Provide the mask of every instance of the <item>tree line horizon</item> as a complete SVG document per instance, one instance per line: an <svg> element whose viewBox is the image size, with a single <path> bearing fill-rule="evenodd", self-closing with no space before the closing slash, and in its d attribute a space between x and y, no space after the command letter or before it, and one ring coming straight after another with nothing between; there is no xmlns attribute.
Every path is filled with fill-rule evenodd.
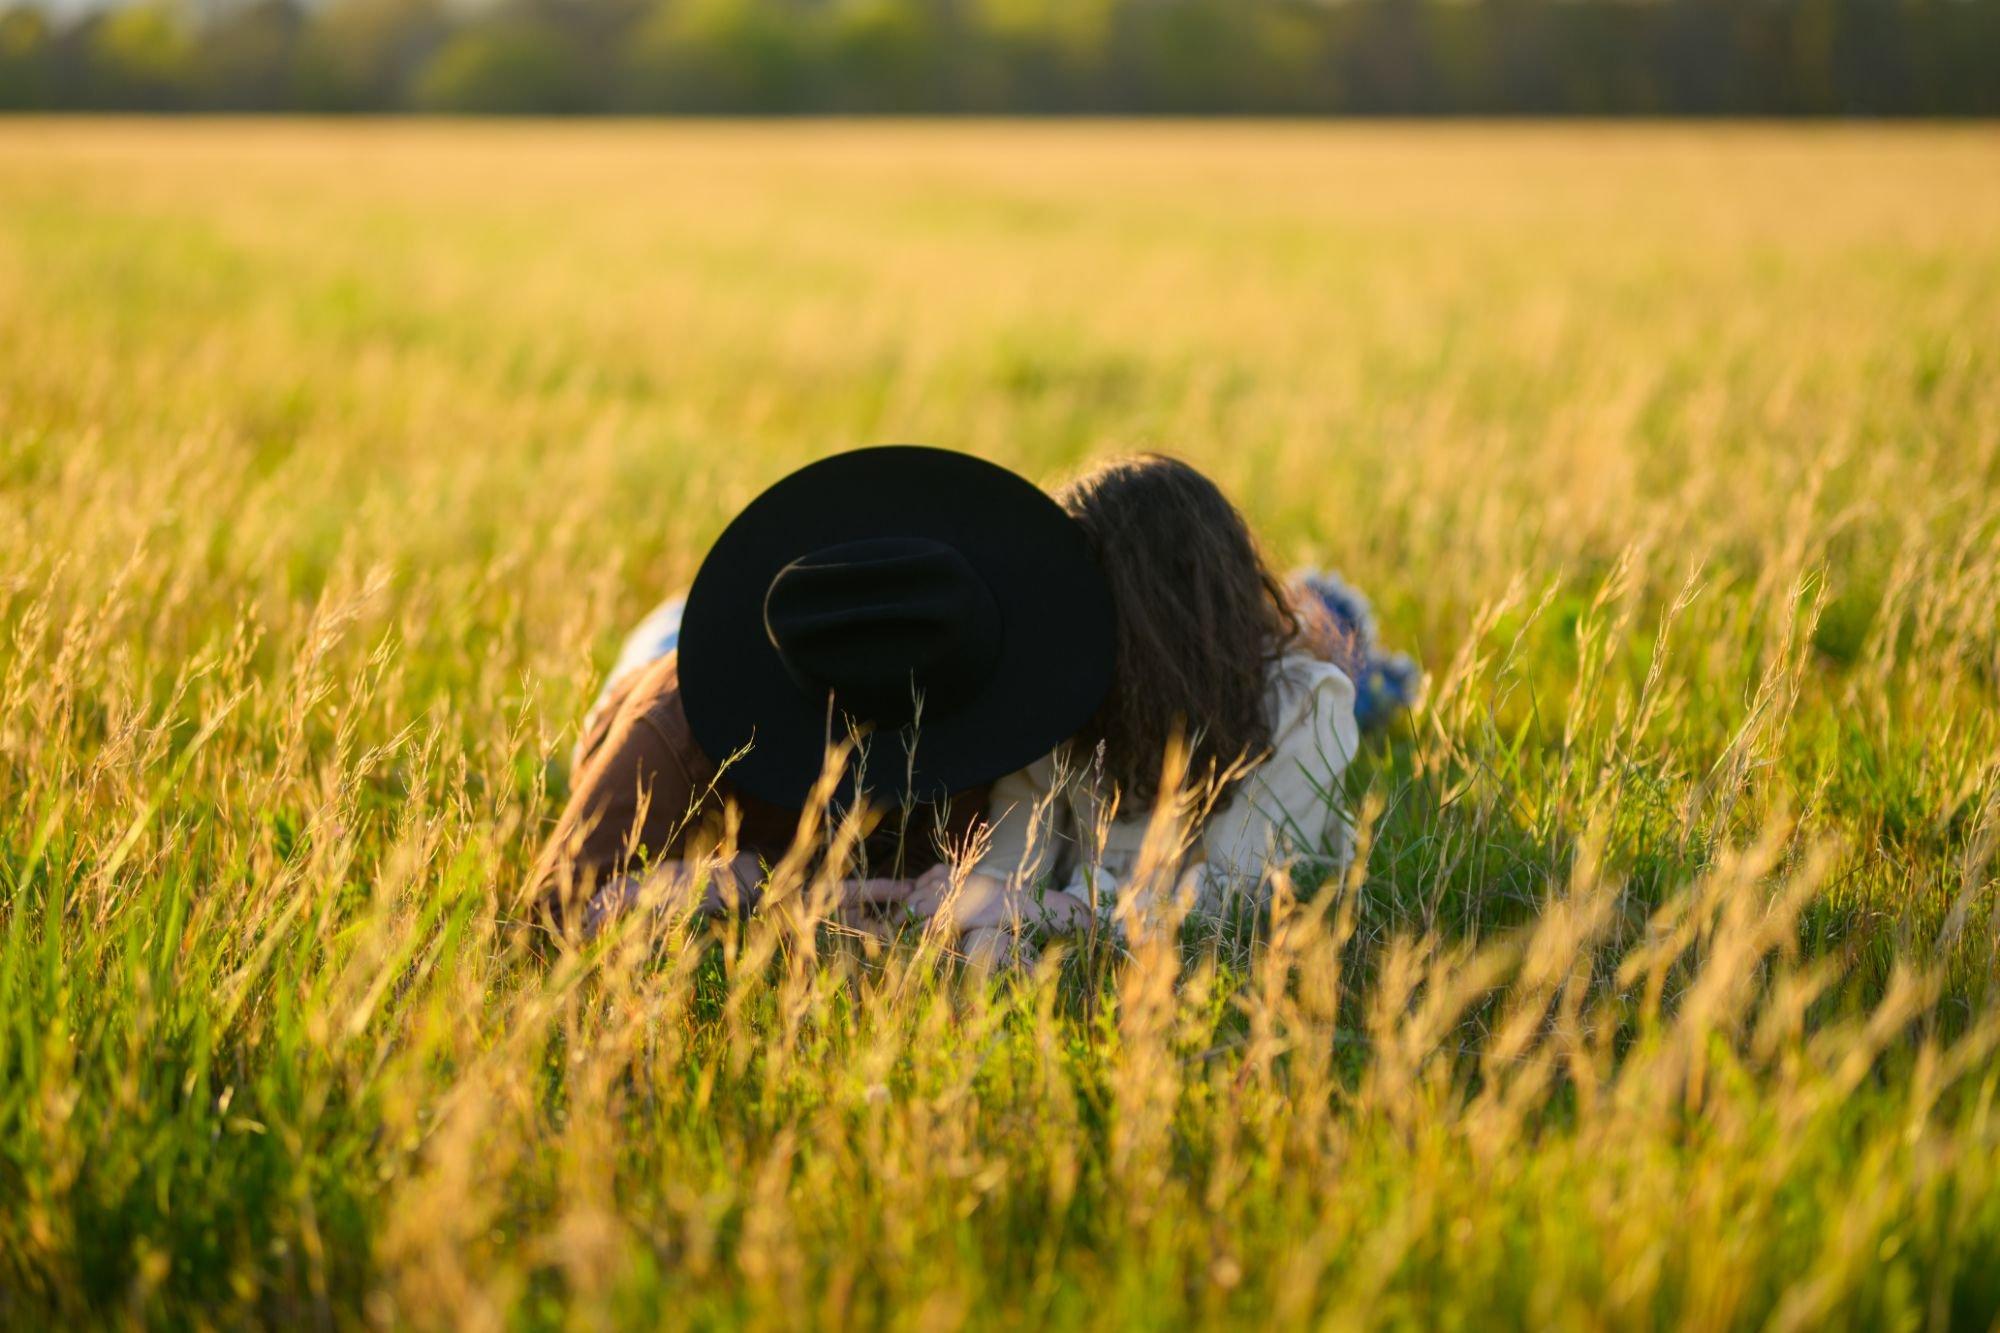
<svg viewBox="0 0 2000 1333"><path fill-rule="evenodd" d="M31 5L0 6L0 108L33 111L446 112L536 114L994 114L1991 116L2000 113L2000 0L1353 0L505 0L472 10L448 0L138 0L65 17Z"/></svg>

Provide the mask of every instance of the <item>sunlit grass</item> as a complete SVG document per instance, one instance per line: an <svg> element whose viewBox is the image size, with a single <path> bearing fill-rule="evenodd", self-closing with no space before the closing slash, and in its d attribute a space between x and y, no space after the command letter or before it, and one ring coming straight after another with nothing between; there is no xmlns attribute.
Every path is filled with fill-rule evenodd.
<svg viewBox="0 0 2000 1333"><path fill-rule="evenodd" d="M2000 1309L2000 1128L1993 1116L2000 891L2000 139L1989 131L1207 127L9 124L0 125L0 1124L0 1323L271 1321L433 1325L1406 1323L1985 1327ZM517 925L524 870L559 801L571 731L623 627L681 581L734 508L804 458L893 438L976 450L1043 480L1116 448L1167 447L1213 471L1286 560L1337 565L1373 593L1389 640L1427 663L1429 702L1353 775L1368 854L1346 883L1288 889L1246 937L1178 939L1170 921L1052 953L1029 975L969 977L934 942L866 949L814 920L812 887L721 941L651 920L584 951L538 957Z"/></svg>

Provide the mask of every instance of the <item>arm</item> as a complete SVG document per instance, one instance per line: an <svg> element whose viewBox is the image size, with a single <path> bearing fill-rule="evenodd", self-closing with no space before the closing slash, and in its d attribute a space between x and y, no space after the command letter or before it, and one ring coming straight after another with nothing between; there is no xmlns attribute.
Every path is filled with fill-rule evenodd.
<svg viewBox="0 0 2000 1333"><path fill-rule="evenodd" d="M687 895L699 885L700 897L690 907L690 915L703 919L719 917L732 908L744 913L754 909L761 896L762 866L750 853L740 853L729 862L710 865L673 860L654 863L644 874L625 874L614 877L592 895L581 914L581 933L585 939L593 938L609 924L639 906L649 892L656 893L655 909L663 911L685 903Z"/></svg>
<svg viewBox="0 0 2000 1333"><path fill-rule="evenodd" d="M1341 802L1340 783L1359 746L1353 681L1335 665L1293 657L1286 660L1274 688L1276 704L1272 754L1242 781L1223 808L1215 812L1201 838L1207 862L1202 874L1204 906L1214 907L1231 894L1258 890L1272 864L1326 853L1340 865L1351 855L1349 826Z"/></svg>
<svg viewBox="0 0 2000 1333"><path fill-rule="evenodd" d="M967 933L980 929L1037 926L1055 933L1068 933L1086 928L1093 917L1089 905L1081 897L1060 888L1034 892L975 868L955 877L949 866L939 865L914 881L906 901L911 911L921 918L944 920L953 931Z"/></svg>
<svg viewBox="0 0 2000 1333"><path fill-rule="evenodd" d="M593 938L613 922L651 900L653 910L664 913L682 906L694 920L712 920L728 914L747 915L761 903L764 886L764 865L755 855L743 851L727 862L704 863L675 860L655 863L644 873L617 876L597 891L587 903L581 918L583 937ZM912 881L888 878L841 880L834 912L880 907L905 901L911 891Z"/></svg>
<svg viewBox="0 0 2000 1333"><path fill-rule="evenodd" d="M1052 846L1056 811L1053 796L1055 765L1053 757L1045 757L1026 768L998 779L992 786L988 800L983 847L971 868L983 877L999 883L1021 885L1033 882L1054 858Z"/></svg>
<svg viewBox="0 0 2000 1333"><path fill-rule="evenodd" d="M697 801L709 794L705 781L698 790L689 762L659 724L657 707L663 691L678 689L670 658L661 668L643 672L594 729L570 797L536 863L532 878L535 913L559 933L579 909L616 881L643 874L647 867L680 855L683 830L691 823Z"/></svg>

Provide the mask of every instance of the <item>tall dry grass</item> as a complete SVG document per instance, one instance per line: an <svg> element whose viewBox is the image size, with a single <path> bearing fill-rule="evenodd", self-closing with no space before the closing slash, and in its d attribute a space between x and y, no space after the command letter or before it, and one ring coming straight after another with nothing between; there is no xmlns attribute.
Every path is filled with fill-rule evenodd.
<svg viewBox="0 0 2000 1333"><path fill-rule="evenodd" d="M1158 1325L1172 1323L1984 1326L2000 1308L2000 1128L1994 1120L2000 811L2000 144L1989 131L878 126L636 127L11 123L0 136L0 1143L0 1317L10 1323ZM1388 634L1432 667L1429 703L1352 775L1362 854L1338 883L1281 883L1267 912L1218 936L1160 910L1046 952L1028 972L968 973L934 937L886 947L830 927L801 868L740 931L648 915L548 960L515 927L522 876L565 782L558 756L621 625L690 570L733 507L804 456L889 437L974 448L1045 479L1109 448L1169 446L1216 472L1284 556L1337 563L1375 592Z"/></svg>

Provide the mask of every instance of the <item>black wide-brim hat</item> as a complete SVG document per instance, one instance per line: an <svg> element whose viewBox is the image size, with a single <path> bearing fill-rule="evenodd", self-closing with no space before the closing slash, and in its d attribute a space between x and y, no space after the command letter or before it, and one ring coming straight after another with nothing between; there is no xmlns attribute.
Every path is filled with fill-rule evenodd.
<svg viewBox="0 0 2000 1333"><path fill-rule="evenodd" d="M681 696L695 740L739 790L781 807L801 808L823 771L829 745L865 733L865 758L851 761L837 800L852 801L857 771L871 801L938 800L1022 768L1076 733L1097 709L1110 685L1115 652L1111 595L1080 527L1035 485L1002 467L968 455L920 446L883 446L831 456L788 475L756 498L729 524L704 559L687 596L678 647Z"/></svg>

